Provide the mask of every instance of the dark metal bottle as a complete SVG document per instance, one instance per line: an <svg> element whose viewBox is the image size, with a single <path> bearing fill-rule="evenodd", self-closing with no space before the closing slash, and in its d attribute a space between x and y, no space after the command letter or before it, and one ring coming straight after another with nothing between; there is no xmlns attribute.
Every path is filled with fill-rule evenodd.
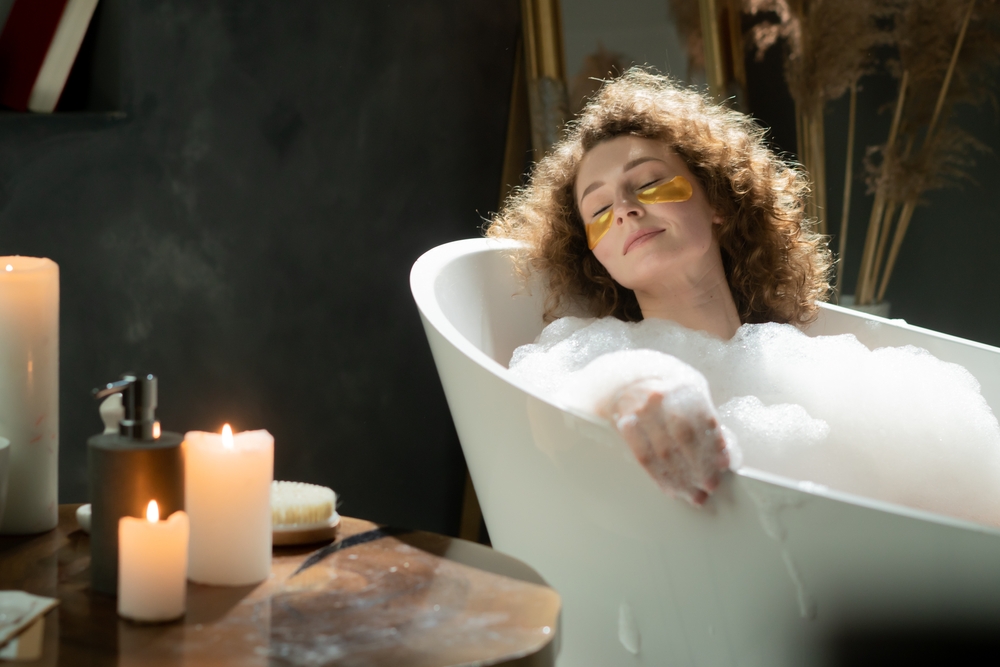
<svg viewBox="0 0 1000 667"><path fill-rule="evenodd" d="M184 437L178 433L161 432L155 413L157 405L157 378L151 374L125 374L121 380L94 391L95 398L103 398L114 393L122 393L124 416L119 426L119 433L96 435L88 439L88 461L90 494L92 509L90 542L91 550L91 581L93 591L111 595L117 595L118 575L118 520L124 516L144 517L149 500L156 500L162 518L184 508L184 471L181 444Z"/></svg>

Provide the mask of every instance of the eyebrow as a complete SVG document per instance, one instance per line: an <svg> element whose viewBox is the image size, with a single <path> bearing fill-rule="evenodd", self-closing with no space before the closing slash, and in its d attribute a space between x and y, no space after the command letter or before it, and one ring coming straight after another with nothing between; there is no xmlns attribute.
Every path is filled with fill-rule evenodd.
<svg viewBox="0 0 1000 667"><path fill-rule="evenodd" d="M664 161L652 156L644 156L631 160L624 165L623 172L627 172L639 165L649 161L658 161L662 162ZM588 186L581 195L580 202L582 203L586 196L596 189L604 185L604 181L595 181Z"/></svg>

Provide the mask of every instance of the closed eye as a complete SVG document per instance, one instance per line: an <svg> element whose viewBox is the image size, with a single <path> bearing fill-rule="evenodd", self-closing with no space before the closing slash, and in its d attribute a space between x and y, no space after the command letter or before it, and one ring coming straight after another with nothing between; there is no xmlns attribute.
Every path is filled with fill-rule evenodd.
<svg viewBox="0 0 1000 667"><path fill-rule="evenodd" d="M591 215L592 219L596 218L606 211L610 208L610 204L598 210Z"/></svg>
<svg viewBox="0 0 1000 667"><path fill-rule="evenodd" d="M641 191L647 189L663 180L662 178L658 178L651 181L637 188L637 191Z"/></svg>

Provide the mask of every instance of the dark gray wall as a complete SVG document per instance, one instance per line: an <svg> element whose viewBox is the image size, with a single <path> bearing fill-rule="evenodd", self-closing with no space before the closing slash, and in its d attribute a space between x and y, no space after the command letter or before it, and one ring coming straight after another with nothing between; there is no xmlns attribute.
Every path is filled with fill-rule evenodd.
<svg viewBox="0 0 1000 667"><path fill-rule="evenodd" d="M43 118L0 112L0 253L52 256L62 269L61 499L85 499L85 438L101 428L88 390L128 369L147 368L161 375L161 419L171 430L216 429L227 419L240 429L266 428L276 435L276 476L331 485L342 494L344 513L450 533L456 529L463 474L460 451L408 287L407 273L415 257L438 243L479 234L480 217L496 206L518 15L516 0L473 3L460 0L412 0L383 3L235 0L102 0L88 106L125 112L60 114ZM976 186L930 194L916 214L889 291L894 317L962 336L1000 345L1000 273L994 270L1000 238L993 187L1000 179L1000 161L995 154L980 157ZM794 121L780 82L780 65L751 71L750 108L773 132L777 146L794 152ZM838 231L847 100L831 105L827 120L832 230ZM868 80L861 100L857 173L864 144L883 141L889 118L874 111L894 94L891 83ZM856 185L846 287L852 291L870 198ZM1000 128L991 109L964 115L965 125L983 142L1000 149Z"/></svg>
<svg viewBox="0 0 1000 667"><path fill-rule="evenodd" d="M518 18L517 1L413 0L386 2L218 0L103 0L102 55L120 35L120 60L102 66L118 82L110 101L126 115L83 113L40 117L0 114L0 253L50 256L62 267L60 501L81 501L87 496L85 439L102 427L89 389L129 369L148 369L161 375L160 417L167 430L215 430L228 420L238 429L268 428L276 438L276 477L327 484L341 493L345 514L444 532L456 531L464 472L461 454L408 285L408 268L422 252L442 242L480 234L481 216L496 208Z"/></svg>

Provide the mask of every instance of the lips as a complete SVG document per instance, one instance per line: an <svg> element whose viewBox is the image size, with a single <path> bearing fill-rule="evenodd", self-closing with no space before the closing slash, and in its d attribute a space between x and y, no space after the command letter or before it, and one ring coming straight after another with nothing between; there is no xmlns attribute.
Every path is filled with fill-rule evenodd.
<svg viewBox="0 0 1000 667"><path fill-rule="evenodd" d="M630 234L626 240L623 249L623 255L628 253L633 246L640 245L650 238L664 231L664 229L646 228L637 230Z"/></svg>

